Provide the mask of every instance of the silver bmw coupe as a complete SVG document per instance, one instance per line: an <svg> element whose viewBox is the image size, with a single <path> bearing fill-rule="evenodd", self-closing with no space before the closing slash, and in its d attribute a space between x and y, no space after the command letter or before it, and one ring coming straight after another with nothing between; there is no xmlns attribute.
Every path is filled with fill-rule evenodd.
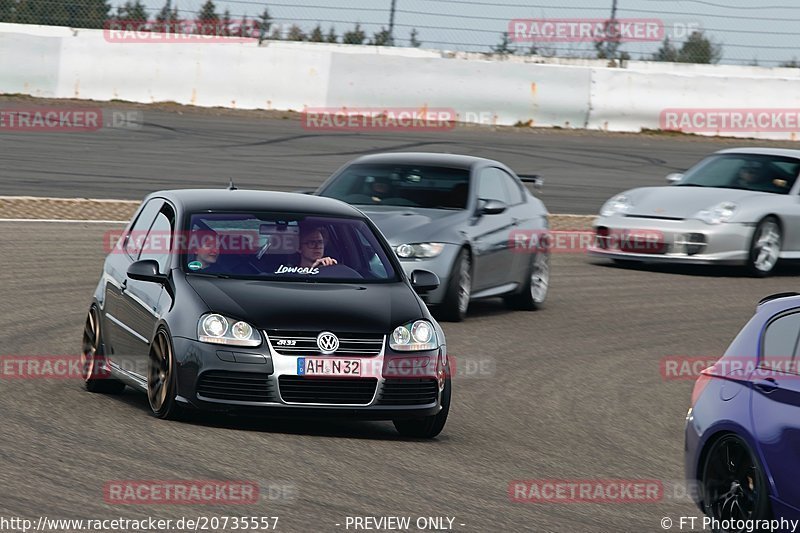
<svg viewBox="0 0 800 533"><path fill-rule="evenodd" d="M682 174L667 175L668 186L635 188L616 195L605 203L593 225L595 236L593 245L589 249L589 255L609 258L619 262L630 261L744 265L754 276L769 276L780 259L800 259L800 183L797 179L800 168L800 150L756 148L739 148L715 152Z"/></svg>

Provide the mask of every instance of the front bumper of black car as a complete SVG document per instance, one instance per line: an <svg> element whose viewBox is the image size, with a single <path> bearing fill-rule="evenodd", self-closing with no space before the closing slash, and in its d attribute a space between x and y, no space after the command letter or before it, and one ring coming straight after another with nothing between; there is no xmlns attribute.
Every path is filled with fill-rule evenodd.
<svg viewBox="0 0 800 533"><path fill-rule="evenodd" d="M207 411L262 413L271 416L338 416L361 419L382 420L423 417L437 414L440 410L445 381L450 379L445 347L425 352L401 353L390 350L385 343L379 354L370 357L341 354L326 356L319 354L307 357L341 360L360 360L363 376L353 377L299 375L298 356L278 353L267 341L257 348L244 348L209 344L186 338L173 338L176 359L178 402L186 407Z"/></svg>

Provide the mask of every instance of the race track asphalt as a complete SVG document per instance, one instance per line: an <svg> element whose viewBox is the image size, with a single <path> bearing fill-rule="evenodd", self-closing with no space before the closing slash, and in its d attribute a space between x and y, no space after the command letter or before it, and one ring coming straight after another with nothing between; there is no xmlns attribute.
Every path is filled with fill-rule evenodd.
<svg viewBox="0 0 800 533"><path fill-rule="evenodd" d="M48 105L56 109L101 108L109 118L114 111L138 111L138 129L107 127L93 132L26 132L0 129L0 195L130 199L139 200L149 192L165 188L224 187L232 178L239 187L282 190L314 188L342 164L361 155L385 151L428 151L458 153L499 159L521 174L541 174L546 180L541 195L551 213L595 214L607 198L629 187L663 184L667 173L684 170L714 150L739 146L793 146L789 143L682 136L625 134L507 127L503 128L459 126L450 131L330 132L306 129L296 114L248 112L159 105L152 107L120 103L97 103L0 98L0 107L21 108Z"/></svg>

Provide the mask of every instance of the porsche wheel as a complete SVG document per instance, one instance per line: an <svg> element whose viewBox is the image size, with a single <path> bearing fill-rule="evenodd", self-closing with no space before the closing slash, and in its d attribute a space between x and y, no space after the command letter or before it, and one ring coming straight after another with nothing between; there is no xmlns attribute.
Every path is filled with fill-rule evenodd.
<svg viewBox="0 0 800 533"><path fill-rule="evenodd" d="M750 247L748 259L748 269L752 275L759 277L766 277L772 274L778 262L782 243L782 232L778 221L773 217L767 217L758 224L754 232Z"/></svg>

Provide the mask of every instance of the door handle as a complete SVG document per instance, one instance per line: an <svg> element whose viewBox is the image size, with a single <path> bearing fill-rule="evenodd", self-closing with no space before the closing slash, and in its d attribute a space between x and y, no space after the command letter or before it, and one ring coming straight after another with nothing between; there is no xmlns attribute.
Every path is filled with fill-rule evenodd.
<svg viewBox="0 0 800 533"><path fill-rule="evenodd" d="M755 384L756 387L763 392L768 394L778 389L778 384L775 379L770 377L765 379L756 381Z"/></svg>

